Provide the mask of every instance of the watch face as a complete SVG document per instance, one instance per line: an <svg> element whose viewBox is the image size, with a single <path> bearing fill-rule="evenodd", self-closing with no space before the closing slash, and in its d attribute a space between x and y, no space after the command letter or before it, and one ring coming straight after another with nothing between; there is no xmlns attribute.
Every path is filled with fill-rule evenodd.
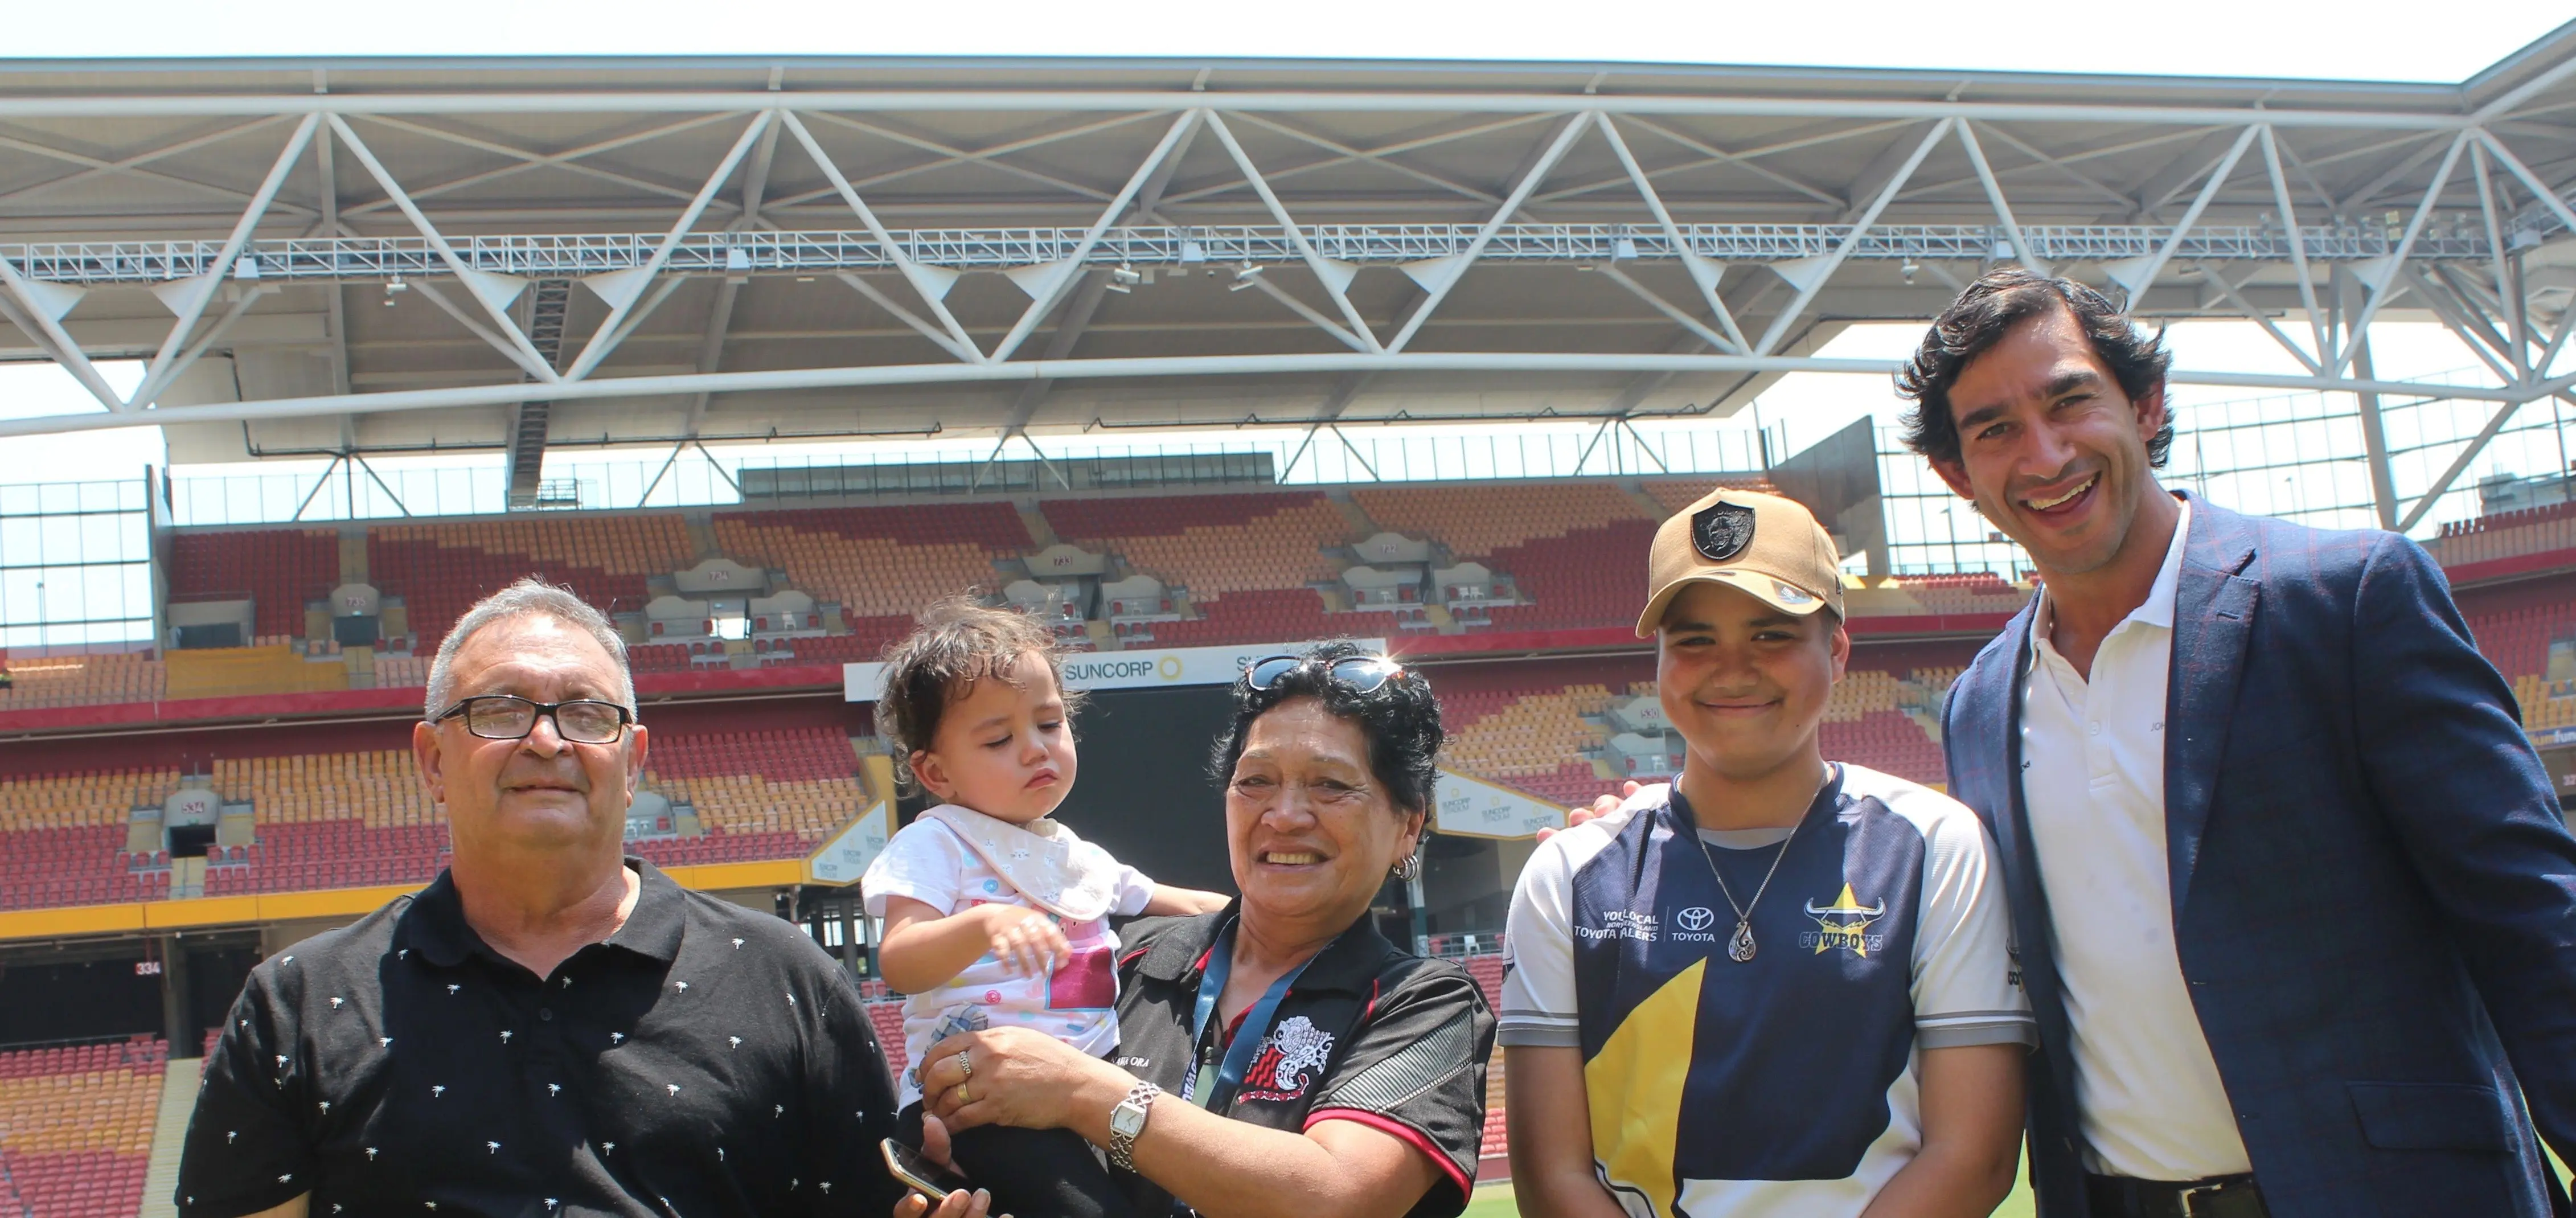
<svg viewBox="0 0 2576 1218"><path fill-rule="evenodd" d="M1111 1132L1125 1136L1132 1136L1143 1129L1148 1109L1131 1101L1123 1102L1112 1111Z"/></svg>

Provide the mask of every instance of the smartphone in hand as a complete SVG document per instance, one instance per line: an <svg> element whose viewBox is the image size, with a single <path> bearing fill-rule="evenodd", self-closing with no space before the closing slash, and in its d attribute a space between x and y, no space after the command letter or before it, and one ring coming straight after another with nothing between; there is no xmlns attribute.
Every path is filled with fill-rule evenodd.
<svg viewBox="0 0 2576 1218"><path fill-rule="evenodd" d="M936 1203L957 1191L972 1191L975 1187L969 1179L952 1168L936 1164L913 1148L891 1138L881 1140L881 1151L889 1171L898 1181Z"/></svg>

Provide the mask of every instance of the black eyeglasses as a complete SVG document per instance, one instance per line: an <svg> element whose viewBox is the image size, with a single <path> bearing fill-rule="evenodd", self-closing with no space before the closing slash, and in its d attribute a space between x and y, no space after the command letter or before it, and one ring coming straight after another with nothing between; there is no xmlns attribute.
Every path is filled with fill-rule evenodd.
<svg viewBox="0 0 2576 1218"><path fill-rule="evenodd" d="M585 699L544 704L512 695L484 695L464 698L432 720L433 724L462 716L470 734L483 739L514 740L529 736L539 716L551 716L558 735L570 743L602 744L616 742L635 715L628 708L611 702Z"/></svg>
<svg viewBox="0 0 2576 1218"><path fill-rule="evenodd" d="M1403 666L1387 656L1349 656L1330 661L1326 671L1329 678L1361 694L1372 693L1406 672ZM1283 654L1266 657L1254 661L1246 670L1246 681L1253 690L1268 690L1291 673L1318 662L1310 657Z"/></svg>

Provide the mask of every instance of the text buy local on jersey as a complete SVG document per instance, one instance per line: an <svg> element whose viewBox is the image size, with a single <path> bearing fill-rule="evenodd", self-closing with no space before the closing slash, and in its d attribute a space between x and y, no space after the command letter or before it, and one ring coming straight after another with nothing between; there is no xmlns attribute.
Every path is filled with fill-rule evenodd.
<svg viewBox="0 0 2576 1218"><path fill-rule="evenodd" d="M1232 684L1249 664L1267 656L1303 653L1312 643L1273 644L1078 653L1065 659L1063 685L1072 691ZM884 666L880 661L844 664L845 702L874 702L881 694ZM1364 650L1381 655L1387 651L1386 639L1370 638L1354 640Z"/></svg>
<svg viewBox="0 0 2576 1218"><path fill-rule="evenodd" d="M1569 830L1540 846L1520 878L1511 909L1499 1036L1501 1044L1581 1048L1596 1165L1622 1206L1634 1216L1717 1218L1856 1216L1921 1146L1917 1049L2035 1041L2034 1025L2009 954L2007 913L1983 828L1969 810L1937 792L1862 767L1840 765L1797 829L1702 832L1683 800L1666 786L1641 791L1621 814ZM1725 951L1737 919L1711 868L1741 897L1755 893L1785 837L1786 853L1750 920L1758 951L1741 963Z"/></svg>

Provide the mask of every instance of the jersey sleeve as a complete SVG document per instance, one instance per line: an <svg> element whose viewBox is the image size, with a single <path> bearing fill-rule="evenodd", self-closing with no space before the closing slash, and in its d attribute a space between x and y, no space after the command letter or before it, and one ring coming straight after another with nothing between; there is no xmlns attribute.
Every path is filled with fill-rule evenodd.
<svg viewBox="0 0 2576 1218"><path fill-rule="evenodd" d="M183 1144L176 1201L182 1218L233 1218L274 1208L310 1191L314 1145L298 1115L307 1107L294 1004L276 991L281 979L275 962L255 968L205 1066L205 1073Z"/></svg>
<svg viewBox="0 0 2576 1218"><path fill-rule="evenodd" d="M917 820L898 831L864 873L861 882L864 910L871 917L884 918L887 898L899 896L927 904L944 916L955 912L961 896L960 882L967 863L967 847L957 836L935 820Z"/></svg>
<svg viewBox="0 0 2576 1218"><path fill-rule="evenodd" d="M1580 1047L1571 926L1572 869L1568 845L1591 827L1560 833L1538 847L1517 879L1507 921L1506 970L1500 995L1499 1040L1505 1046Z"/></svg>
<svg viewBox="0 0 2576 1218"><path fill-rule="evenodd" d="M1329 1121L1351 1121L1385 1132L1422 1152L1440 1172L1443 1181L1409 1211L1407 1218L1452 1218L1463 1210L1472 1192L1482 1147L1488 1062L1494 1047L1495 1021L1476 985L1464 969L1448 962L1417 962L1409 971L1372 982L1385 988L1351 1043L1337 1053L1304 1123L1308 1129Z"/></svg>
<svg viewBox="0 0 2576 1218"><path fill-rule="evenodd" d="M1929 822L1913 963L1912 1001L1916 1012L1917 1044L1926 1049L1991 1044L2036 1044L2035 1024L2014 958L2000 874L1991 865L1992 843L1972 812L1928 791L1916 796L1941 799L1946 806Z"/></svg>

